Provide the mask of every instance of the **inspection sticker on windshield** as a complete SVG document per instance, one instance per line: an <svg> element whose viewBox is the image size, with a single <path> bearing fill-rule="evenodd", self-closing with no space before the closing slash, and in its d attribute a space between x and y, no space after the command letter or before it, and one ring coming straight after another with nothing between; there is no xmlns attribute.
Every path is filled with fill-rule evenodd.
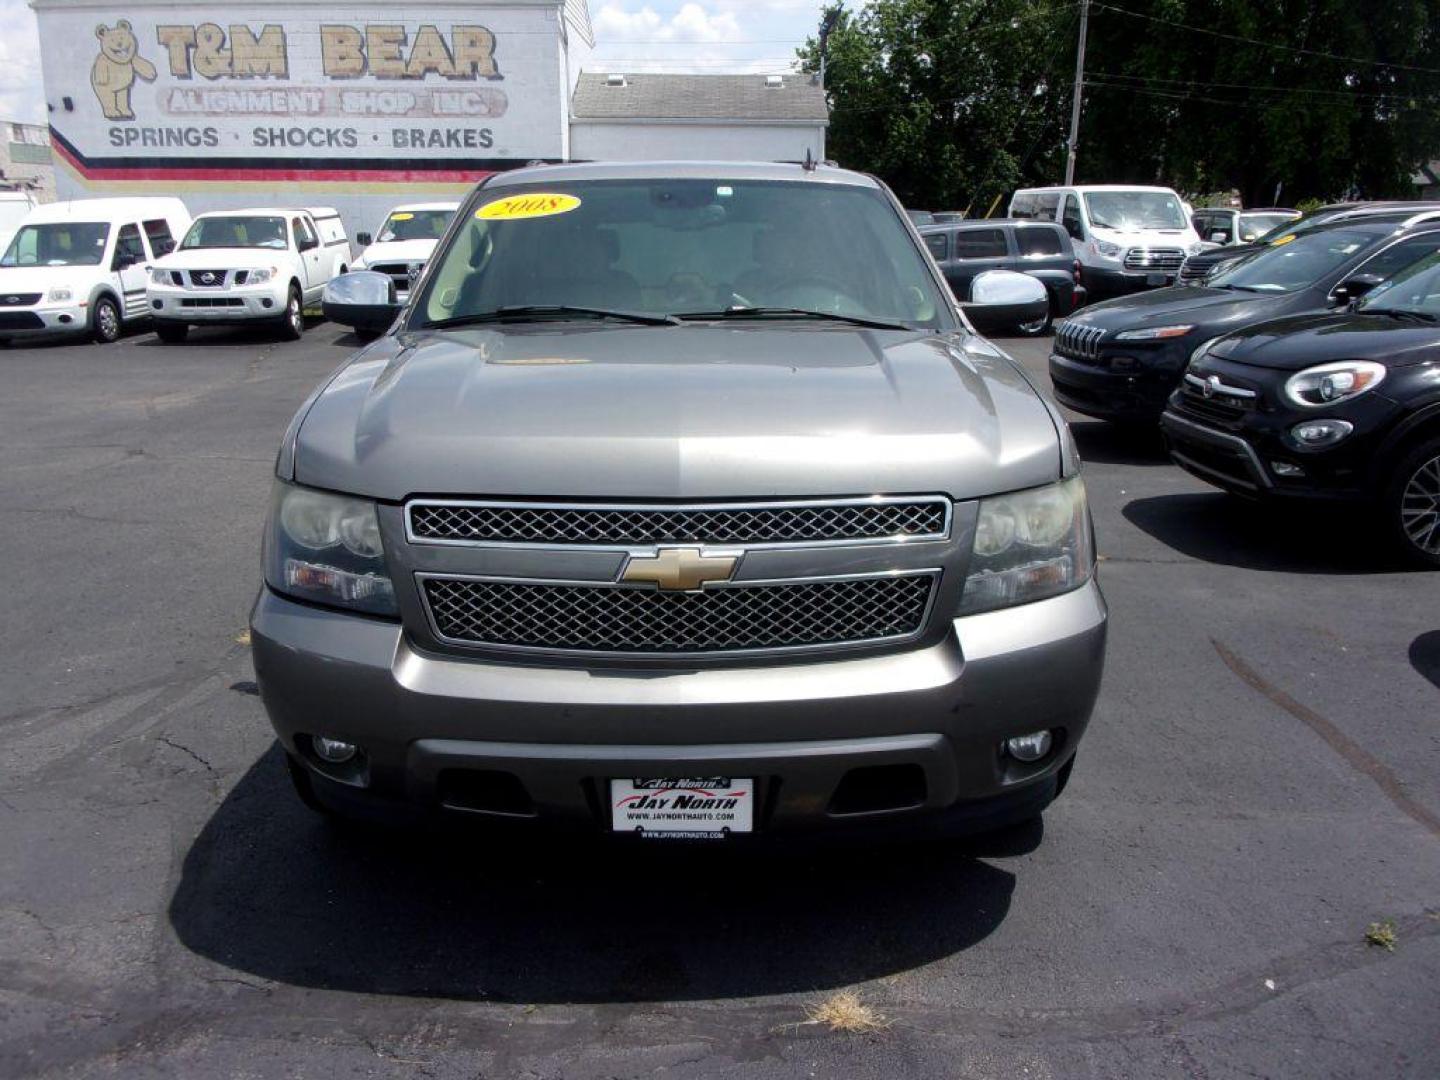
<svg viewBox="0 0 1440 1080"><path fill-rule="evenodd" d="M645 778L610 779L612 827L615 832L634 832L646 837L664 838L721 839L730 834L752 832L753 826L754 779L708 777L671 779Z"/></svg>
<svg viewBox="0 0 1440 1080"><path fill-rule="evenodd" d="M549 216L571 212L581 206L581 199L572 195L553 193L529 193L521 195L510 196L487 203L475 212L476 218L484 220L510 220Z"/></svg>

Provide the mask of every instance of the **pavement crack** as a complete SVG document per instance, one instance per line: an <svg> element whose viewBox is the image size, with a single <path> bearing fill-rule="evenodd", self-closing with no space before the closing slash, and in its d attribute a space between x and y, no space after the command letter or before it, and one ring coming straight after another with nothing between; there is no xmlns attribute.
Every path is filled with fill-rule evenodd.
<svg viewBox="0 0 1440 1080"><path fill-rule="evenodd" d="M200 764L215 778L219 779L219 773L208 760L188 747L175 741L165 734L157 735L157 740L186 754Z"/></svg>
<svg viewBox="0 0 1440 1080"><path fill-rule="evenodd" d="M1242 681L1297 719L1316 734L1353 769L1372 780L1399 810L1440 839L1440 818L1406 791L1404 784L1391 769L1353 740L1332 722L1265 679L1222 642L1212 638L1211 643L1222 661Z"/></svg>

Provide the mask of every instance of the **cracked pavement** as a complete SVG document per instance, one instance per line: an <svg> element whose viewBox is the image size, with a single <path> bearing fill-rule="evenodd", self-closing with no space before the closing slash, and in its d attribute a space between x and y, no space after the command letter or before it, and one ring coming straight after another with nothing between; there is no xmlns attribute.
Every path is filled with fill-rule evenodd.
<svg viewBox="0 0 1440 1080"><path fill-rule="evenodd" d="M110 348L83 345L0 349L0 537L5 545L0 641L0 1075L8 1077L932 1077L1437 1077L1440 1069L1440 577L1391 565L1355 517L1266 512L1232 501L1168 466L1155 441L1077 420L1113 618L1106 685L1069 789L1040 826L961 843L745 854L711 847L625 851L543 843L511 844L460 830L420 836L327 829L293 799L258 698L242 630L258 579L259 528L276 444L295 406L353 347L348 333L322 322L296 344L210 330L172 348L143 333ZM851 1037L804 1024L806 1005L848 987L891 1022L883 1031ZM1044 384L1045 341L1002 341ZM1364 944L1366 926L1389 918L1399 937L1394 953Z"/></svg>

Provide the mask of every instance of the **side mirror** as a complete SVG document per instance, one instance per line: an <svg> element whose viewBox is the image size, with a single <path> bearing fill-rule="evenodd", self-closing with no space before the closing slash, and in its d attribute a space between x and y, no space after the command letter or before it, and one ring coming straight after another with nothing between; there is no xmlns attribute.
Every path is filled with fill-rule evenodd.
<svg viewBox="0 0 1440 1080"><path fill-rule="evenodd" d="M372 236L369 232L360 232L356 234L356 242L362 249L371 245L373 241Z"/></svg>
<svg viewBox="0 0 1440 1080"><path fill-rule="evenodd" d="M113 263L113 269L117 272L128 269L136 265L141 260L133 254L125 253L117 253L114 258Z"/></svg>
<svg viewBox="0 0 1440 1080"><path fill-rule="evenodd" d="M1332 292L1332 300L1335 306L1343 306L1356 300L1363 296L1384 280L1382 276L1374 274L1356 274L1339 284Z"/></svg>
<svg viewBox="0 0 1440 1080"><path fill-rule="evenodd" d="M357 270L335 277L325 286L322 296L322 310L327 319L363 332L380 333L389 328L401 309L393 280L389 275L373 271Z"/></svg>
<svg viewBox="0 0 1440 1080"><path fill-rule="evenodd" d="M319 246L319 242L317 238L313 237L300 238L297 242L297 249L302 252L314 249Z"/></svg>
<svg viewBox="0 0 1440 1080"><path fill-rule="evenodd" d="M1230 236L1228 232L1221 230L1211 231L1208 238L1211 242L1222 245L1229 243Z"/></svg>
<svg viewBox="0 0 1440 1080"><path fill-rule="evenodd" d="M987 333L1008 329L1022 323L1030 323L1045 317L1049 311L1048 294L1039 280L1028 275L1006 270L990 270L978 274L971 283L970 299L961 305L966 318L978 332Z"/></svg>

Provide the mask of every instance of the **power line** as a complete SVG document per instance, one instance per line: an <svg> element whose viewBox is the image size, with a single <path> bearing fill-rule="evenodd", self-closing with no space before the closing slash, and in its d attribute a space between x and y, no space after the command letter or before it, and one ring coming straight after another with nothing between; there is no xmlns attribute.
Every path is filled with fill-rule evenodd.
<svg viewBox="0 0 1440 1080"><path fill-rule="evenodd" d="M1105 3L1095 2L1093 8L1129 17L1224 39L1292 53L1348 63L1361 64L1440 75L1440 69L1415 66L1394 62L1347 56L1278 43L1209 29L1120 8Z"/></svg>
<svg viewBox="0 0 1440 1080"><path fill-rule="evenodd" d="M1204 91L1229 90L1271 94L1277 97L1304 95L1346 99L1358 98L1397 101L1440 101L1440 94L1425 92L1348 90L1305 87L1288 87L1272 85L1224 83L1205 80L1181 80L1124 75L1117 73L1093 72L1086 76L1086 83L1097 87L1128 90L1141 89L1152 83L1165 83L1171 86L1159 88L1167 92L1180 93L1185 87ZM1243 100L1236 98L1236 104L1244 104Z"/></svg>

